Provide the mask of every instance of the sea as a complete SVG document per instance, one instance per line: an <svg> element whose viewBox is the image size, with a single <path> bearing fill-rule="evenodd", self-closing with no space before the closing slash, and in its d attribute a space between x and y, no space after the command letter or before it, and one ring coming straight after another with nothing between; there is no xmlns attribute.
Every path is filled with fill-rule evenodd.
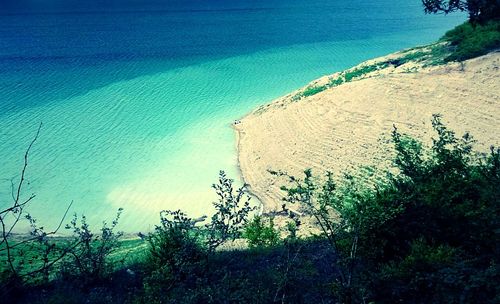
<svg viewBox="0 0 500 304"><path fill-rule="evenodd" d="M222 170L239 185L243 182L238 169L235 136L230 124L255 108L300 87L317 78L355 65L363 61L403 49L436 41L448 30L465 21L465 15L425 15L420 0L67 0L0 0L0 209L12 203L12 189L16 190L23 167L25 152L41 124L40 134L30 151L21 200L36 195L26 210L48 231L57 226L67 207L72 202L67 221L72 214L84 215L95 230L105 221L111 222L118 208L124 209L118 228L126 232L151 231L159 221L159 211L182 209L192 217L213 213L212 202L217 199L212 188Z"/></svg>

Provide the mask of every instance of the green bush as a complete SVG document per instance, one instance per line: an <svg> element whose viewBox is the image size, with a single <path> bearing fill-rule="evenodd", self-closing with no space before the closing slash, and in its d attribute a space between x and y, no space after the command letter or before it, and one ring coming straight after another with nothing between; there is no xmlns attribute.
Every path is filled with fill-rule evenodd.
<svg viewBox="0 0 500 304"><path fill-rule="evenodd" d="M196 226L197 222L204 221L205 216L200 220L193 220L180 210L174 211L165 210L161 212L160 223L148 237L149 247L149 257L146 263L149 269L149 273L144 280L144 287L145 297L148 302L162 302L181 301L181 303L191 303L206 302L208 295L205 289L209 287L209 275L211 271L220 271L220 269L210 270L209 260L216 254L216 249L225 242L234 240L242 236L242 230L246 226L248 214L256 208L250 206L250 197L246 194L245 186L235 189L233 185L233 180L228 178L222 170L219 174L219 183L212 185L219 199L213 203L215 210L210 222L201 227ZM186 290L197 290L186 297Z"/></svg>
<svg viewBox="0 0 500 304"><path fill-rule="evenodd" d="M119 240L123 234L122 232L114 232L122 212L121 207L110 226L105 222L100 230L100 234L96 234L92 232L86 220L86 216L82 216L79 224L77 214L65 228L73 232L72 240L62 249L66 254L61 265L61 271L64 277L77 279L83 285L98 281L109 275L113 270L113 265L110 260L110 255L117 250L120 244Z"/></svg>
<svg viewBox="0 0 500 304"><path fill-rule="evenodd" d="M278 244L280 237L279 231L274 227L274 218L269 218L267 226L264 220L261 216L255 216L252 221L249 222L245 228L243 236L247 239L248 243L251 248L258 247L274 246Z"/></svg>
<svg viewBox="0 0 500 304"><path fill-rule="evenodd" d="M160 225L156 226L155 231L148 236L149 250L149 256L146 264L149 269L150 274L144 279L144 286L145 296L149 302L156 302L160 303L169 299L169 293L174 289L191 287L196 284L197 278L202 277L202 270L207 254L206 249L200 241L199 232L193 225L192 219L188 218L184 213L179 211L162 211L161 216Z"/></svg>
<svg viewBox="0 0 500 304"><path fill-rule="evenodd" d="M467 22L446 33L442 39L442 40L450 43L451 49L451 54L444 61L462 61L483 55L489 52L500 48L500 20L492 20L482 24L473 24Z"/></svg>
<svg viewBox="0 0 500 304"><path fill-rule="evenodd" d="M369 65L358 68L351 71L346 72L344 76L345 82L349 82L356 78L358 78L372 72L385 68L388 64L384 62L385 63L381 63Z"/></svg>
<svg viewBox="0 0 500 304"><path fill-rule="evenodd" d="M193 227L192 220L179 210L177 211L162 211L161 216L160 225L156 226L155 231L148 236L150 258L149 256L149 263L153 269L165 268L172 272L172 275L176 275L187 267L186 265L195 264L203 260L206 251L200 241L199 235L199 231Z"/></svg>
<svg viewBox="0 0 500 304"><path fill-rule="evenodd" d="M327 89L327 86L323 85L321 86L309 86L303 91L301 95L304 97L306 97L314 95L323 91Z"/></svg>
<svg viewBox="0 0 500 304"><path fill-rule="evenodd" d="M350 82L356 79L378 70L386 68L390 62L382 62L380 63L368 65L354 69L343 72L339 77L330 80L327 87L335 87L347 82Z"/></svg>

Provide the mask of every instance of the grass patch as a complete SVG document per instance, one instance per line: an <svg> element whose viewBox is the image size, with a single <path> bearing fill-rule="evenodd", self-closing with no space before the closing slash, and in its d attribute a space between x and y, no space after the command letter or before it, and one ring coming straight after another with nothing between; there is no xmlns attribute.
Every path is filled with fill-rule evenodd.
<svg viewBox="0 0 500 304"><path fill-rule="evenodd" d="M340 76L336 78L332 79L325 85L312 85L307 87L304 91L300 92L292 97L292 101L297 101L304 97L312 96L325 90L332 87L335 87L344 83L352 81L372 72L385 68L389 65L387 62L375 63L377 64L368 65L358 68L342 72Z"/></svg>
<svg viewBox="0 0 500 304"><path fill-rule="evenodd" d="M330 80L329 84L332 88L333 87L340 85L344 83L344 79L341 77L337 77L339 78L332 79Z"/></svg>
<svg viewBox="0 0 500 304"><path fill-rule="evenodd" d="M304 91L298 93L292 97L292 101L297 101L304 97L312 96L325 90L328 88L328 85L320 85L322 86L314 85L310 85L312 86L308 86Z"/></svg>
<svg viewBox="0 0 500 304"><path fill-rule="evenodd" d="M449 43L451 52L450 55L445 58L445 62L456 61L462 61L484 55L493 50L500 48L500 20L492 20L484 24L471 25L471 23L467 22L449 31L440 39Z"/></svg>
<svg viewBox="0 0 500 304"><path fill-rule="evenodd" d="M312 86L308 87L302 92L302 96L307 97L307 96L311 96L321 92L327 89L327 86L325 85L321 85L323 86Z"/></svg>
<svg viewBox="0 0 500 304"><path fill-rule="evenodd" d="M386 62L381 62L383 63L379 63L371 65L364 66L360 68L348 71L344 74L344 76L345 82L349 82L353 80L354 79L361 77L367 74L384 68L388 66Z"/></svg>
<svg viewBox="0 0 500 304"><path fill-rule="evenodd" d="M362 67L353 69L345 71L338 77L330 80L327 87L335 87L340 85L344 83L350 82L354 80L362 77L368 74L378 70L386 68L389 65L388 62L382 62L374 64L364 66Z"/></svg>

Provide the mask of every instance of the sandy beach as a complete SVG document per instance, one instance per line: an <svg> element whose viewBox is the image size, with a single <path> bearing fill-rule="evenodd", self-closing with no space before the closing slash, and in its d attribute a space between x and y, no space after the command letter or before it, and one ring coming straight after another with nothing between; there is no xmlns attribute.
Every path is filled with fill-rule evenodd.
<svg viewBox="0 0 500 304"><path fill-rule="evenodd" d="M264 212L280 210L283 193L280 188L286 181L270 174L269 170L286 172L299 177L304 169L311 168L316 175L322 175L328 170L338 174L342 172L363 172L357 168L368 166L378 169L389 168L393 156L391 138L391 133L394 124L401 131L429 143L433 134L430 121L433 114L440 113L448 127L460 135L469 131L477 141L475 148L486 153L491 145L499 146L500 142L500 53L496 52L460 64L454 63L438 66L424 67L408 63L397 68L389 67L360 80L355 80L297 100L296 96L305 88L278 99L253 111L234 126L237 136L239 167L250 190L263 204ZM321 85L338 74L323 77L309 85ZM398 54L372 61L379 62Z"/></svg>

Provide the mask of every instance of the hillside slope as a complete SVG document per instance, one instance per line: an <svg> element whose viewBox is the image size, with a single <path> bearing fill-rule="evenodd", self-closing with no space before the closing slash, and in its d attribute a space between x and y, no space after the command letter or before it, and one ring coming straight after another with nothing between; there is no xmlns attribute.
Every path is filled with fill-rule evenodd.
<svg viewBox="0 0 500 304"><path fill-rule="evenodd" d="M242 119L235 127L238 136L239 164L245 181L250 185L250 189L263 203L265 212L279 210L283 192L279 189L286 181L272 175L268 171L285 171L298 177L304 168L311 168L318 174L331 169L336 173L345 172L364 165L380 168L389 166L392 158L390 135L394 124L402 131L425 141L430 141L431 131L430 119L433 113L441 113L447 125L459 134L469 131L478 141L476 146L481 152L489 149L484 143L500 145L500 53L495 52L469 61L438 66L427 66L410 61L394 65L383 64L383 68L371 71L359 79L332 87L321 87L327 83L331 83L340 73L324 77L300 90L259 108ZM401 58L401 53L364 63L350 71L384 62L392 62L394 58ZM322 88L310 96L303 92L318 87Z"/></svg>

